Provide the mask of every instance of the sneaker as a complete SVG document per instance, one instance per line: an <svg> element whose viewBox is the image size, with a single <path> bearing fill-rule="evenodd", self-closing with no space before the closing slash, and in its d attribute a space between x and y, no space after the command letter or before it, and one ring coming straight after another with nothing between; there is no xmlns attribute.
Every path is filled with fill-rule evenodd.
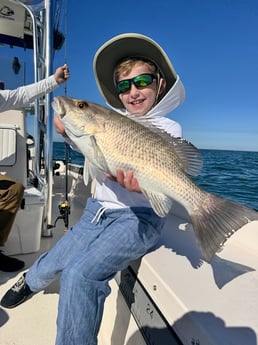
<svg viewBox="0 0 258 345"><path fill-rule="evenodd" d="M6 308L13 308L17 306L22 303L30 297L33 293L30 289L25 280L26 273L25 272L19 280L18 280L16 284L14 284L12 288L8 290L4 296L1 301L1 305Z"/></svg>
<svg viewBox="0 0 258 345"><path fill-rule="evenodd" d="M0 271L9 272L14 272L22 269L23 267L24 269L25 264L24 262L15 258L10 257L5 255L1 252L0 253Z"/></svg>

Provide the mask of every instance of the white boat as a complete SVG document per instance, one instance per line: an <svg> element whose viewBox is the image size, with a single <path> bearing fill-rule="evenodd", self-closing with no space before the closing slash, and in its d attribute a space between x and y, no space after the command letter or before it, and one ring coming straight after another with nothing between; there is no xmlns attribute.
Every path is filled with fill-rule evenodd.
<svg viewBox="0 0 258 345"><path fill-rule="evenodd" d="M112 291L106 302L99 338L99 345L230 345L257 345L258 319L257 313L258 299L258 248L258 221L249 223L228 240L223 250L215 256L210 264L203 261L195 241L190 220L185 210L180 205L175 204L167 222L159 243L156 248L118 274L110 283ZM0 138L6 145L0 148L0 171L19 179L26 187L23 206L19 211L14 225L5 248L5 253L22 259L26 262L25 272L43 251L49 250L68 228L79 219L90 193L90 186L84 186L82 175L83 167L63 161L53 163L52 145L53 141L52 125L53 116L50 105L53 95L48 95L44 99L36 101L29 108L10 111L0 114ZM35 82L52 74L53 48L54 33L53 26L53 1L28 1L0 0L0 43L15 46L22 46L29 50L33 48ZM49 345L55 342L59 280L45 290L34 295L28 301L13 309L0 308L0 345ZM16 281L22 272L8 273L0 272L0 298ZM35 121L33 141L27 137L26 118L30 113L34 114ZM15 68L23 67L18 55L18 60L1 62L1 67L5 62L10 68L10 73L18 78L23 73L15 75ZM61 42L63 36L55 31Z"/></svg>

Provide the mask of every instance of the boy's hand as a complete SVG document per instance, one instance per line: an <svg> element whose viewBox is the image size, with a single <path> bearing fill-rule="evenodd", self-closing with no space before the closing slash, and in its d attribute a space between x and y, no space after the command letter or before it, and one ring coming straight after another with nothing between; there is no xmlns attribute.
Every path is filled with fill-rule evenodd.
<svg viewBox="0 0 258 345"><path fill-rule="evenodd" d="M134 176L132 171L125 171L121 169L117 169L117 176L115 177L109 174L106 174L106 176L112 180L117 182L123 187L127 190L131 192L141 192L137 179Z"/></svg>

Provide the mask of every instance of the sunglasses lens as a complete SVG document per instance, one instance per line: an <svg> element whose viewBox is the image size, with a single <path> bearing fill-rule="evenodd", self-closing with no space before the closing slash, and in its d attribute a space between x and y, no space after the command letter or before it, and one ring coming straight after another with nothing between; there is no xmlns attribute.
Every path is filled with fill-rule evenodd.
<svg viewBox="0 0 258 345"><path fill-rule="evenodd" d="M131 84L130 80L123 80L119 82L118 82L117 86L116 86L118 94L119 93L124 93L128 91L129 89L130 91Z"/></svg>
<svg viewBox="0 0 258 345"><path fill-rule="evenodd" d="M154 78L153 75L149 74L143 74L138 76L133 79L134 84L138 87L145 87L151 84L152 83Z"/></svg>
<svg viewBox="0 0 258 345"><path fill-rule="evenodd" d="M151 84L155 78L156 77L152 74L142 74L130 79L120 80L122 81L118 82L116 86L118 94L123 93L124 93L130 90L131 86L131 81L137 88L144 87L145 87Z"/></svg>

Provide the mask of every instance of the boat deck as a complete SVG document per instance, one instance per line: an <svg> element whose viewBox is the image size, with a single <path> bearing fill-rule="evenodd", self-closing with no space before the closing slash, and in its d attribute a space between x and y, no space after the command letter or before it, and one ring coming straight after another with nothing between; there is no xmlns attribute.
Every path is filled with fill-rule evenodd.
<svg viewBox="0 0 258 345"><path fill-rule="evenodd" d="M8 309L0 308L0 325L1 329L0 334L0 345L49 345L54 344L56 331L56 322L59 287L59 282L58 280L53 283L45 290L34 295L29 300L13 309ZM56 228L53 229L53 236L42 238L39 252L34 253L18 255L13 256L25 261L25 267L23 271L11 273L0 272L0 296L2 297L7 290L18 280L22 273L28 269L38 257L42 253L50 249L64 233L64 224L62 220L58 220Z"/></svg>
<svg viewBox="0 0 258 345"><path fill-rule="evenodd" d="M142 259L135 262L126 270L120 273L111 282L112 293L106 301L103 319L99 336L99 345L144 345L148 344L163 345L198 344L203 345L244 345L257 345L258 325L257 311L258 261L257 245L258 237L257 229L258 221L248 224L228 240L223 251L215 256L210 264L203 262L196 244L191 226L180 208L168 219L157 249L145 255ZM57 307L58 303L59 284L57 280L44 291L34 295L25 303L13 309L0 308L0 345L55 345ZM64 222L59 220L53 232L53 237L42 238L40 250L36 253L17 256L26 262L25 270L30 267L40 253L50 249L64 233ZM76 197L72 198L70 225L77 221L85 205L85 199L89 191L84 192L80 183L71 193ZM0 272L0 297L17 281L22 272L14 273ZM57 192L53 204L60 204L60 196Z"/></svg>

